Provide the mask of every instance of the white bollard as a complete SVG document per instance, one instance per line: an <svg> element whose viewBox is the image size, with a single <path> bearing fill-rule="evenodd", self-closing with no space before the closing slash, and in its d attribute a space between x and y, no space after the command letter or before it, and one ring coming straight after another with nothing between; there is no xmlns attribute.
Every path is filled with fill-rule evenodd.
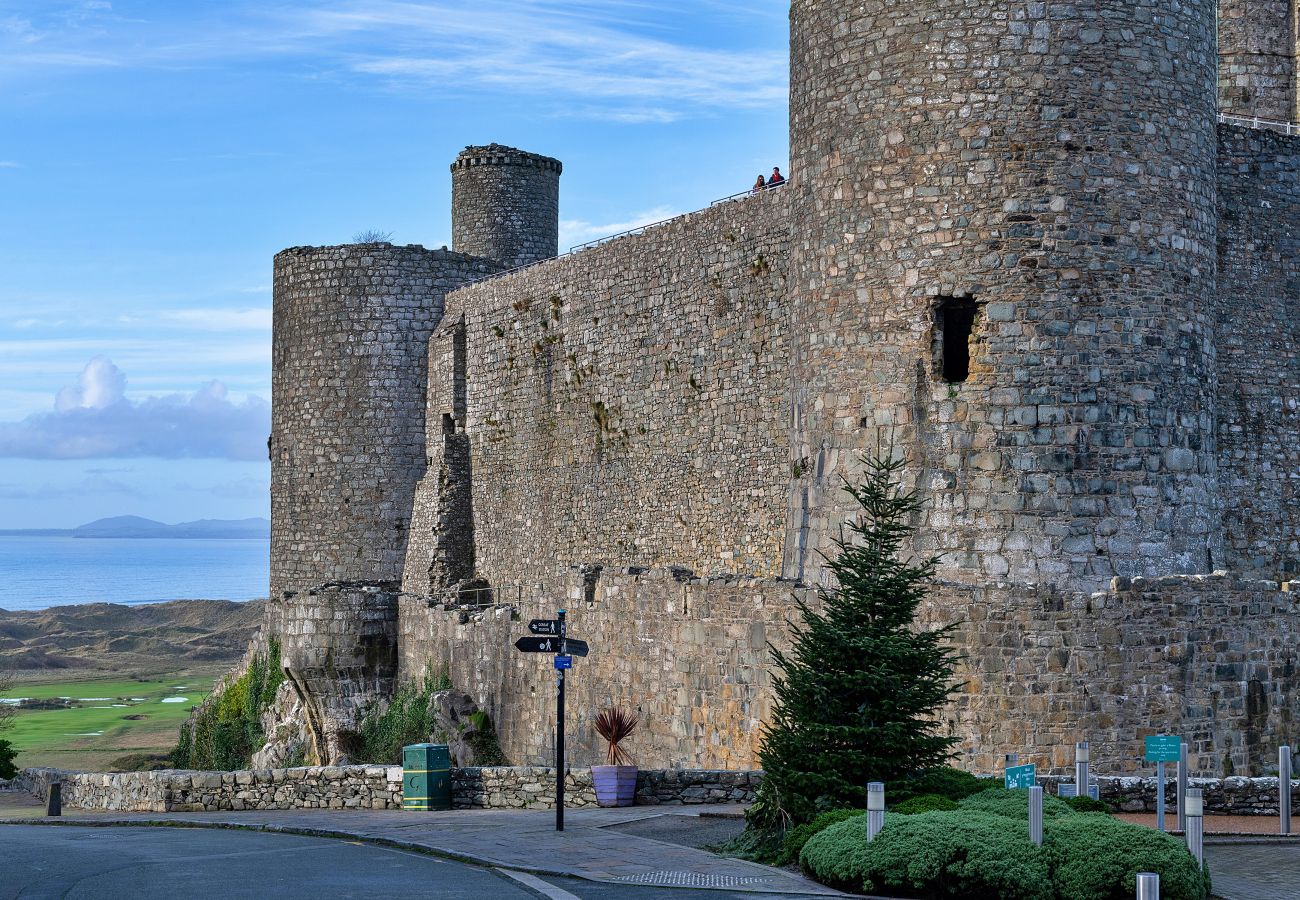
<svg viewBox="0 0 1300 900"><path fill-rule="evenodd" d="M867 842L873 841L883 827L885 812L885 784L880 782L873 782L868 784L867 801L868 814L867 819Z"/></svg>
<svg viewBox="0 0 1300 900"><path fill-rule="evenodd" d="M1201 789L1189 788L1183 802L1186 809L1186 843L1189 851L1197 861L1199 867L1203 867L1203 798Z"/></svg>
<svg viewBox="0 0 1300 900"><path fill-rule="evenodd" d="M1041 846L1043 841L1043 789L1040 785L1028 788L1029 794L1029 830L1031 842L1037 846Z"/></svg>
<svg viewBox="0 0 1300 900"><path fill-rule="evenodd" d="M1083 797L1090 797L1089 784L1089 765L1090 753L1088 741L1076 742L1076 760L1075 764L1076 796Z"/></svg>
<svg viewBox="0 0 1300 900"><path fill-rule="evenodd" d="M1160 900L1160 882L1158 873L1138 873L1136 877L1136 900Z"/></svg>
<svg viewBox="0 0 1300 900"><path fill-rule="evenodd" d="M1282 746L1279 751L1279 801L1280 833L1285 836L1291 832L1291 796L1292 758L1290 746Z"/></svg>

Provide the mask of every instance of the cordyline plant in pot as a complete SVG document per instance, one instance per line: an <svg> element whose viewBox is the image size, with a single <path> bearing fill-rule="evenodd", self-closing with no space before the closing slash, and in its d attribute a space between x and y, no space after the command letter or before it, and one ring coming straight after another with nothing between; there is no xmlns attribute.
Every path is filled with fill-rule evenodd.
<svg viewBox="0 0 1300 900"><path fill-rule="evenodd" d="M638 723L637 717L622 710L612 708L603 710L596 716L595 725L596 731L607 743L607 765L593 765L591 769L598 805L602 807L620 807L634 805L637 777L637 768L630 756L619 744L631 734Z"/></svg>

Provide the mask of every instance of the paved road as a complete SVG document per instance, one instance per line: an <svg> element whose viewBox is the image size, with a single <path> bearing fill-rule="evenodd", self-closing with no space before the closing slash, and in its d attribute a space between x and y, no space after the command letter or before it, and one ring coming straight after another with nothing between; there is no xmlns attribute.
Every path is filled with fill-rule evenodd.
<svg viewBox="0 0 1300 900"><path fill-rule="evenodd" d="M236 898L287 898L309 900L414 896L519 900L541 896L557 900L662 900L754 898L726 891L647 888L586 882L579 879L509 875L497 871L417 854L332 839L227 830L161 828L63 827L14 825L0 827L0 899L31 900L42 898L157 900Z"/></svg>
<svg viewBox="0 0 1300 900"><path fill-rule="evenodd" d="M1214 893L1226 900L1294 900L1300 896L1300 845L1243 844L1230 846L1220 845L1207 846L1205 850L1212 876Z"/></svg>

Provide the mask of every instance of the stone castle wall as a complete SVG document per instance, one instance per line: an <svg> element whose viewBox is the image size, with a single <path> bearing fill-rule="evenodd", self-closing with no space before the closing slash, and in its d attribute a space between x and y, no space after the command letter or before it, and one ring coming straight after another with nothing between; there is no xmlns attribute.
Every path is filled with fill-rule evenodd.
<svg viewBox="0 0 1300 900"><path fill-rule="evenodd" d="M273 369L271 606L276 605L285 590L300 591L328 581L401 581L413 491L425 468L424 390L428 338L443 315L444 295L451 289L498 270L498 265L448 252L378 244L293 249L278 254L275 260ZM279 610L269 612L273 624L279 620Z"/></svg>
<svg viewBox="0 0 1300 900"><path fill-rule="evenodd" d="M1218 423L1219 477L1224 497L1225 566L1237 570L1261 570L1288 579L1300 573L1300 328L1300 137L1287 137L1268 131L1223 126L1219 127L1219 295L1216 334L1219 381Z"/></svg>
<svg viewBox="0 0 1300 900"><path fill-rule="evenodd" d="M514 593L556 595L568 566L592 559L646 566L679 565L707 573L777 574L780 564L783 504L791 469L785 440L788 387L786 281L789 229L781 190L713 208L585 252L474 285L450 295L447 318L431 342L430 420L447 422L445 429L430 428L429 467L414 517L423 526L407 558L408 590L428 589L424 574L447 549L425 539L447 515L472 516L473 569L491 584ZM439 502L461 489L461 506L449 510ZM456 469L450 442L460 442L462 456ZM472 492L463 491L472 467Z"/></svg>
<svg viewBox="0 0 1300 900"><path fill-rule="evenodd" d="M911 475L928 500L919 548L945 554L940 573L956 581L1015 580L1097 590L1115 576L1206 572L1217 540L1212 321L1215 233L1213 0L1098 0L1087 4L932 2L794 2L792 6L791 151L795 251L792 258L793 457L808 462L791 491L786 576L819 579L820 557L848 510L839 479L856 475L861 451L894 446L907 455ZM969 346L971 378L953 384L941 369L946 340ZM974 335L944 334L945 308L974 304Z"/></svg>
<svg viewBox="0 0 1300 900"><path fill-rule="evenodd" d="M1219 106L1223 111L1236 115L1288 122L1300 120L1300 98L1297 94L1297 21L1295 0L1218 0L1219 28L1219 59L1218 86Z"/></svg>
<svg viewBox="0 0 1300 900"><path fill-rule="evenodd" d="M1005 753L1015 752L1044 771L1069 771L1075 741L1090 740L1097 767L1115 773L1140 772L1142 739L1150 733L1177 733L1188 739L1196 772L1207 775L1265 775L1275 763L1277 746L1300 741L1300 595L1277 584L1216 575L1119 580L1109 590L1092 594L1026 586L942 584L920 615L925 626L958 625L952 640L967 656L957 674L964 686L943 716L947 732L959 737L957 764L974 772L998 771ZM807 589L777 579L696 578L680 570L576 570L570 574L567 600L572 634L589 642L592 654L577 661L568 683L569 741L576 761L600 752L590 722L604 706L622 706L642 718L630 748L643 766L756 768L763 723L768 721L772 700L769 644L786 647L794 594L812 600ZM547 655L519 653L512 645L530 618L553 618L555 605L537 602L472 610L405 594L401 599L399 650L403 671L442 670L493 715L505 754L513 763L551 762L555 678Z"/></svg>

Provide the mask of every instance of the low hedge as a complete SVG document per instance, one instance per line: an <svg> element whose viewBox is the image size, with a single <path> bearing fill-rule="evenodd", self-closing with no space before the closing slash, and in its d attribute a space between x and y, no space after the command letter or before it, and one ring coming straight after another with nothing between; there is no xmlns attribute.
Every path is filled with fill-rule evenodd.
<svg viewBox="0 0 1300 900"><path fill-rule="evenodd" d="M829 827L851 818L861 818L865 811L853 809L840 809L823 813L811 822L794 827L787 832L783 841L781 851L773 864L781 866L793 864L798 861L804 846L812 837Z"/></svg>
<svg viewBox="0 0 1300 900"><path fill-rule="evenodd" d="M957 801L993 788L1001 787L1001 780L977 777L968 772L950 767L939 767L909 778L886 782L886 797L889 804L900 803L916 797L934 795Z"/></svg>
<svg viewBox="0 0 1300 900"><path fill-rule="evenodd" d="M1134 895L1136 872L1159 872L1163 900L1205 900L1210 890L1209 871L1201 871L1179 840L1147 828L1091 813L1077 813L1059 801L1051 805L1056 813L1048 817L1046 801L1044 845L1036 848L1028 839L1027 812L1018 817L990 811L994 809L1009 810L1015 798L991 796L983 803L963 803L961 810L907 815L887 814L885 828L871 844L864 840L865 817L858 816L831 826L808 840L799 859L802 867L816 879L838 889L903 897L972 900L994 897L1012 900L1126 900Z"/></svg>
<svg viewBox="0 0 1300 900"><path fill-rule="evenodd" d="M890 812L906 815L910 815L936 811L952 811L958 809L959 805L951 799L937 795L921 795L889 807Z"/></svg>
<svg viewBox="0 0 1300 900"><path fill-rule="evenodd" d="M1028 819L1028 799L1029 793L1027 789L1009 789L998 787L972 796L961 801L959 805L961 809L1014 819L1027 823ZM1043 813L1045 821L1075 814L1073 810L1065 801L1050 795L1043 795Z"/></svg>

